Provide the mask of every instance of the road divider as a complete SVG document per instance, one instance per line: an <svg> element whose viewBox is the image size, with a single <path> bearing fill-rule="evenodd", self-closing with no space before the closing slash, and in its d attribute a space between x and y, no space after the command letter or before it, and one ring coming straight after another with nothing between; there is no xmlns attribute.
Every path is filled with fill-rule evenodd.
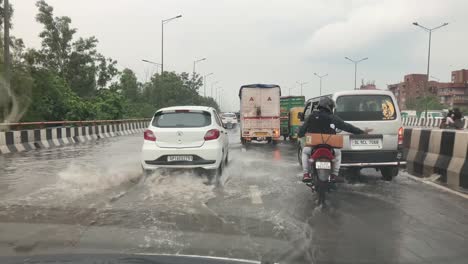
<svg viewBox="0 0 468 264"><path fill-rule="evenodd" d="M13 153L38 149L57 147L96 140L104 138L141 133L148 127L149 120L142 119L140 120L120 120L90 123L87 122L81 125L77 123L73 126L59 127L36 129L0 132L0 154Z"/></svg>
<svg viewBox="0 0 468 264"><path fill-rule="evenodd" d="M440 175L438 182L451 188L456 189L464 188L468 190L468 131L447 130L418 128L405 128L404 137L404 144L407 163L407 169L409 173L419 177L430 177L435 174Z"/></svg>
<svg viewBox="0 0 468 264"><path fill-rule="evenodd" d="M441 124L442 120L442 118L427 118L427 121L423 116L422 118L412 117L408 117L406 118L402 118L402 124L406 127L434 127L439 128ZM463 128L466 129L468 128L468 121L467 119L463 119Z"/></svg>

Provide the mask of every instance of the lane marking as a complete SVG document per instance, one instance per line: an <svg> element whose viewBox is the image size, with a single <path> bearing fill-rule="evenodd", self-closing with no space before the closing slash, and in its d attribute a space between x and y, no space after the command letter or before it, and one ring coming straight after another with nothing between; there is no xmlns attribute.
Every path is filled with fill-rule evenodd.
<svg viewBox="0 0 468 264"><path fill-rule="evenodd" d="M436 188L459 196L463 198L468 199L468 195L451 189L436 183L432 182L433 181L423 179L415 176L409 175L406 176L409 177L409 178L422 183L427 184Z"/></svg>
<svg viewBox="0 0 468 264"><path fill-rule="evenodd" d="M251 185L249 186L251 198L252 204L262 204L263 202L261 196L261 194L258 188L259 187L255 185Z"/></svg>

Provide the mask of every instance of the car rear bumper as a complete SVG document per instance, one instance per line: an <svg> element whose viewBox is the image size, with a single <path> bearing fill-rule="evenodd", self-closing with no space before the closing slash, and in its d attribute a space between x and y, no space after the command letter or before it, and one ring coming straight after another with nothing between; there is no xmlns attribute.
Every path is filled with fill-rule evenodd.
<svg viewBox="0 0 468 264"><path fill-rule="evenodd" d="M154 170L160 168L185 168L189 169L193 168L212 169L218 168L224 156L223 153L223 149L221 144L206 144L200 148L185 148L181 149L173 148L160 148L155 145L150 143L148 144L144 143L142 150L142 155L141 164L144 170ZM174 155L189 155L193 156L193 161L178 161L168 162L167 157Z"/></svg>
<svg viewBox="0 0 468 264"><path fill-rule="evenodd" d="M403 155L402 151L398 150L384 151L342 151L342 160L341 167L374 167L397 166L402 166L406 165L406 161L402 159Z"/></svg>

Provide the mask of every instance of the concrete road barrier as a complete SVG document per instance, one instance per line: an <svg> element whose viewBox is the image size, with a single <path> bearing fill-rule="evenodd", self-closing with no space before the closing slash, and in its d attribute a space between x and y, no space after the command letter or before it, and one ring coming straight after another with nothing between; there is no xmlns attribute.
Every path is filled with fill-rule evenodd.
<svg viewBox="0 0 468 264"><path fill-rule="evenodd" d="M442 118L429 118L428 117L427 122L424 117L420 118L414 117L408 117L406 118L402 118L402 122L403 126L408 127L430 127L439 128L442 121ZM463 124L463 128L466 129L468 128L468 121L465 117L464 119L462 119Z"/></svg>
<svg viewBox="0 0 468 264"><path fill-rule="evenodd" d="M468 131L414 128L405 128L404 137L404 144L407 163L407 169L409 173L419 177L428 177L436 174L440 175L439 181L448 186L456 189L461 187L468 189Z"/></svg>
<svg viewBox="0 0 468 264"><path fill-rule="evenodd" d="M127 122L122 122L113 124L93 125L76 126L25 130L0 132L0 154L11 153L26 151L37 149L57 147L66 145L79 143L117 136L134 134L137 133L142 133L148 126L149 121L131 121Z"/></svg>

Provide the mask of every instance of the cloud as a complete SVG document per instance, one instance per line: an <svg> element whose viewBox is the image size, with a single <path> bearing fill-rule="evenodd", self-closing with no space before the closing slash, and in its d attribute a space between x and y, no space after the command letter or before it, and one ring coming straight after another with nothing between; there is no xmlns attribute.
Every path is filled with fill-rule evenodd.
<svg viewBox="0 0 468 264"><path fill-rule="evenodd" d="M393 35L414 30L411 24L413 21L420 20L430 23L428 24L445 22L442 18L448 12L456 6L451 3L460 1L412 0L380 0L363 2L362 5L355 6L342 18L322 26L312 33L305 43L305 49L308 54L314 57L319 57L323 54L337 54L352 53L366 49L382 40L391 38Z"/></svg>

